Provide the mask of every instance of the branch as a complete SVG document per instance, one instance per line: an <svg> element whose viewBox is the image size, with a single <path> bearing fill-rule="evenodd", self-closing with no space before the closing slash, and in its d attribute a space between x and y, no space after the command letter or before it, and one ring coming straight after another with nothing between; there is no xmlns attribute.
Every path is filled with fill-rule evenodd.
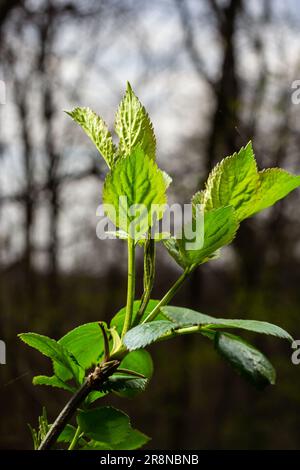
<svg viewBox="0 0 300 470"><path fill-rule="evenodd" d="M225 20L224 16L224 12L221 6L219 6L217 0L209 0L209 3L211 8L215 14L220 26L222 25Z"/></svg>
<svg viewBox="0 0 300 470"><path fill-rule="evenodd" d="M70 399L58 416L50 428L47 434L37 450L49 450L55 443L57 439L66 425L72 417L78 408L92 390L99 389L110 375L111 376L116 370L121 362L117 360L113 360L99 365L95 369L87 378L83 384Z"/></svg>
<svg viewBox="0 0 300 470"><path fill-rule="evenodd" d="M192 63L197 73L201 79L205 79L205 80L212 88L216 87L213 81L206 72L203 60L197 47L195 43L195 36L193 26L192 28L191 16L186 3L180 0L174 0L178 11L181 22L184 35L184 41L187 52L189 54Z"/></svg>
<svg viewBox="0 0 300 470"><path fill-rule="evenodd" d="M91 176L103 179L103 174L96 164L92 164L90 167L77 173L67 173L56 177L55 182L58 186L70 182L75 182L87 178ZM26 190L14 193L0 196L0 204L11 203L23 203L26 199ZM40 194L49 190L49 186L47 182L46 184L40 185L36 184L32 189L34 198L38 197Z"/></svg>

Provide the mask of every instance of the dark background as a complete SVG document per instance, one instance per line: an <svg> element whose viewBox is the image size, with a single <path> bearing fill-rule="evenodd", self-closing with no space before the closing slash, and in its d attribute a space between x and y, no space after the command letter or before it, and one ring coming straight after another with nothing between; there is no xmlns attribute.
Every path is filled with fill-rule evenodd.
<svg viewBox="0 0 300 470"><path fill-rule="evenodd" d="M2 449L31 448L31 438L26 423L36 424L43 404L47 406L49 416L52 420L67 398L67 392L31 385L32 375L50 373L49 362L17 340L17 332L34 331L58 338L71 328L86 321L107 320L125 303L126 251L121 241L99 241L96 236L96 209L100 202L105 166L84 134L62 111L78 105L90 106L103 116L112 129L115 110L128 80L150 113L158 139L158 163L174 178L169 201L188 202L192 194L199 189L214 164L252 139L259 167L278 166L300 174L299 129L300 106L292 103L292 82L300 77L300 10L298 1L188 0L93 0L0 0L0 79L6 83L6 104L0 104L0 337L7 344L7 365L0 365L0 445ZM300 368L291 363L291 346L274 338L255 337L254 342L271 358L278 372L277 384L260 393L241 380L217 355L203 338L189 336L151 347L156 368L149 389L133 402L114 398L113 402L130 413L134 425L152 437L149 449L300 449ZM173 301L207 313L231 317L261 319L277 323L299 339L300 265L300 191L295 192L263 214L243 223L235 243L223 251L223 257L200 268ZM180 271L161 249L158 259L158 275L153 297L163 295Z"/></svg>

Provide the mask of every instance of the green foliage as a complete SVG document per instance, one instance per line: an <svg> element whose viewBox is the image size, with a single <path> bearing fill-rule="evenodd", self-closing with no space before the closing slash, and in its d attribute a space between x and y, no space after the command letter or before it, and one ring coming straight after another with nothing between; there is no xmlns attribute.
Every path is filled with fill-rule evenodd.
<svg viewBox="0 0 300 470"><path fill-rule="evenodd" d="M103 201L105 205L106 214L118 228L125 232L132 238L137 240L152 226L155 219L159 220L163 214L166 201L166 184L162 173L154 161L149 158L141 148L135 148L130 154L117 162L113 170L106 176L103 193Z"/></svg>
<svg viewBox="0 0 300 470"><path fill-rule="evenodd" d="M65 347L54 340L46 336L41 335L34 333L23 333L18 335L21 340L30 346L36 349L44 355L52 359L56 367L61 367L68 372L69 376L79 379L80 375L80 367L75 359Z"/></svg>
<svg viewBox="0 0 300 470"><path fill-rule="evenodd" d="M169 306L171 300L184 281L196 267L217 257L221 249L234 240L241 221L274 204L300 185L300 178L276 167L258 172L251 142L232 155L222 160L210 173L204 189L192 197L192 221L183 226L182 233L172 237L167 233L156 234L151 240L151 226L163 216L166 200L166 190L172 181L168 174L158 168L156 161L156 142L152 124L146 111L129 84L116 114L115 129L119 139L118 150L103 120L88 108L76 108L68 114L82 127L111 168L105 179L103 194L106 212L116 227L115 236L128 242L128 286L127 305L114 316L108 328L104 322L93 322L78 326L57 341L35 333L24 333L18 336L26 343L51 359L53 363L54 376L39 375L33 378L33 384L60 388L78 396L88 387L89 394L76 410L78 427L68 424L56 439L58 443L69 445L69 449L92 450L125 450L136 449L147 443L149 438L132 427L128 415L111 407L93 407L95 401L112 392L124 397L132 398L145 389L153 374L153 364L150 354L142 348L154 342L197 332L199 338L208 337L222 357L244 377L260 389L275 382L275 370L267 358L255 347L242 339L222 330L237 329L279 337L291 341L292 337L283 329L275 325L257 320L216 318L185 308ZM170 254L184 270L180 277L160 301L150 299L155 273L155 247L157 241L162 241ZM144 290L141 299L135 301L135 245L140 245L144 252ZM39 430L31 429L35 448L39 448L50 428L45 410L39 420Z"/></svg>
<svg viewBox="0 0 300 470"><path fill-rule="evenodd" d="M103 119L94 112L89 108L85 107L77 107L72 111L67 113L73 120L79 124L94 144L98 150L105 160L108 166L111 167L113 166L116 153L116 149L112 141L112 137Z"/></svg>
<svg viewBox="0 0 300 470"><path fill-rule="evenodd" d="M76 431L76 427L73 426L69 424L67 424L64 429L59 436L57 440L58 443L71 443L75 435ZM79 445L80 443L83 447L85 445L85 441L82 439L80 439L79 441Z"/></svg>
<svg viewBox="0 0 300 470"><path fill-rule="evenodd" d="M142 447L150 441L149 437L143 433L135 429L132 429L129 434L124 441L114 445L114 450L134 450Z"/></svg>
<svg viewBox="0 0 300 470"><path fill-rule="evenodd" d="M193 198L193 204L203 204L205 211L225 206L230 204L234 209L239 222L272 205L284 197L296 188L300 186L300 176L295 176L279 168L274 168L258 172L251 141L246 147L242 147L240 151L224 159L213 169L208 178L204 191L197 193Z"/></svg>
<svg viewBox="0 0 300 470"><path fill-rule="evenodd" d="M142 348L154 342L160 338L167 333L171 332L173 330L177 327L173 322L164 320L161 320L148 323L141 324L128 331L124 337L123 341L126 347L131 351Z"/></svg>
<svg viewBox="0 0 300 470"><path fill-rule="evenodd" d="M152 124L148 115L144 107L134 93L129 83L127 83L127 89L124 97L120 104L116 115L115 126L115 130L119 137L119 156L126 156L131 154L134 148L138 146L144 151L144 153L154 160L156 152L156 141Z"/></svg>
<svg viewBox="0 0 300 470"><path fill-rule="evenodd" d="M129 417L124 413L112 407L101 407L91 410L79 412L77 418L78 424L80 428L91 441L86 445L85 450L107 450L118 449L123 450L132 449L144 445L149 439L148 437L131 427Z"/></svg>
<svg viewBox="0 0 300 470"><path fill-rule="evenodd" d="M112 407L99 407L91 410L81 411L78 413L77 420L78 424L83 432L90 438L94 440L114 445L124 440L129 433L131 428L129 417L124 413ZM101 426L98 424L101 423Z"/></svg>
<svg viewBox="0 0 300 470"><path fill-rule="evenodd" d="M30 430L33 442L34 449L37 450L40 444L46 435L49 429L49 426L47 416L46 408L44 407L43 406L42 414L38 419L38 426L37 430L28 425Z"/></svg>
<svg viewBox="0 0 300 470"><path fill-rule="evenodd" d="M235 237L238 227L238 223L235 216L235 210L230 206L211 210L204 213L203 241L197 242L197 232L189 241L184 235L182 239L174 237L164 241L164 243L169 253L176 261L183 268L204 263L218 255L217 250L230 243ZM194 217L193 221L196 223Z"/></svg>
<svg viewBox="0 0 300 470"><path fill-rule="evenodd" d="M62 380L57 376L54 375L50 377L49 376L39 375L40 376L35 376L33 379L33 384L36 385L44 385L63 389L73 393L75 392L75 388L69 385Z"/></svg>
<svg viewBox="0 0 300 470"><path fill-rule="evenodd" d="M291 174L284 170L279 168L271 168L259 172L260 182L260 198L255 208L255 212L258 212L266 208L271 206L295 189L300 186L300 176L296 176Z"/></svg>
<svg viewBox="0 0 300 470"><path fill-rule="evenodd" d="M128 397L132 398L133 397L145 389L151 378L153 374L153 363L152 359L150 355L147 351L141 349L134 351L130 352L122 361L120 367L122 369L126 369L142 374L147 379L139 378L124 381L124 386L122 390L120 388L118 391L120 396Z"/></svg>
<svg viewBox="0 0 300 470"><path fill-rule="evenodd" d="M215 329L233 328L246 330L258 333L275 336L288 340L292 342L293 338L283 329L276 325L266 322L254 320L232 319L217 318L203 314L187 308L168 306L164 306L161 310L164 315L170 320L176 323L180 327L198 325L205 326L206 328Z"/></svg>
<svg viewBox="0 0 300 470"><path fill-rule="evenodd" d="M151 439L141 432L135 429L131 429L130 433L127 436L124 440L119 443L115 444L102 443L97 441L91 440L80 450L134 450L142 447Z"/></svg>
<svg viewBox="0 0 300 470"><path fill-rule="evenodd" d="M226 333L217 333L215 336L215 348L238 372L252 383L259 388L263 388L267 385L271 384L275 384L276 374L274 368L267 358L258 350L250 344L239 337Z"/></svg>
<svg viewBox="0 0 300 470"><path fill-rule="evenodd" d="M103 341L103 337L100 330L98 322L84 324L79 326L69 332L58 341L58 343L68 350L76 360L79 365L80 363L81 369L80 382L82 382L84 375L84 371L94 366L99 362L104 350ZM66 381L72 378L68 370L59 364L54 364L55 373L59 376L61 380Z"/></svg>
<svg viewBox="0 0 300 470"><path fill-rule="evenodd" d="M126 307L124 307L118 311L116 315L112 318L110 325L110 327L116 327L117 331L121 333L123 325L125 318L126 311ZM144 320L147 316L157 305L159 301L151 299L148 304L145 312L141 320ZM139 308L140 304L140 300L135 300L133 306L133 314L132 321L134 324ZM163 315L159 318L164 319Z"/></svg>

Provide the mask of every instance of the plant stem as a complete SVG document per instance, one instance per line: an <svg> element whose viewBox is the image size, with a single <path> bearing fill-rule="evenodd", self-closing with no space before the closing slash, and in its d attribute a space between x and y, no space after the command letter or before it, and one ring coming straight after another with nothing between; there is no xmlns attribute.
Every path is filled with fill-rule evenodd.
<svg viewBox="0 0 300 470"><path fill-rule="evenodd" d="M66 425L72 417L78 408L92 390L99 389L104 382L116 371L120 364L120 361L114 360L107 363L103 363L96 367L93 372L89 375L81 386L69 400L52 425L39 447L38 450L49 450L54 444Z"/></svg>
<svg viewBox="0 0 300 470"><path fill-rule="evenodd" d="M199 332L204 329L203 325L194 325L196 326L192 326L179 328L164 335L159 338L158 341L161 341L175 337L180 336L187 334L190 334Z"/></svg>
<svg viewBox="0 0 300 470"><path fill-rule="evenodd" d="M151 237L151 228L148 232L148 238L145 243L144 250L144 289L140 304L139 309L136 315L132 326L139 324L144 314L150 299L153 286L154 282L155 272L155 258L156 250L155 241Z"/></svg>
<svg viewBox="0 0 300 470"><path fill-rule="evenodd" d="M74 450L77 444L80 437L81 431L80 427L78 426L75 433L73 438L68 449L69 450Z"/></svg>
<svg viewBox="0 0 300 470"><path fill-rule="evenodd" d="M135 242L133 238L128 238L128 273L127 294L127 298L126 311L124 323L122 333L122 338L131 327L132 319L133 305L135 293Z"/></svg>
<svg viewBox="0 0 300 470"><path fill-rule="evenodd" d="M92 388L91 383L87 378L82 386L78 390L71 398L60 413L53 424L42 442L37 450L46 450L51 448L55 443L60 434L79 406L89 394Z"/></svg>
<svg viewBox="0 0 300 470"><path fill-rule="evenodd" d="M160 301L153 310L146 318L142 323L150 322L150 321L154 320L159 313L161 307L168 304L169 302L174 296L186 279L189 275L195 268L194 264L193 266L186 268L179 278L177 280L170 289Z"/></svg>

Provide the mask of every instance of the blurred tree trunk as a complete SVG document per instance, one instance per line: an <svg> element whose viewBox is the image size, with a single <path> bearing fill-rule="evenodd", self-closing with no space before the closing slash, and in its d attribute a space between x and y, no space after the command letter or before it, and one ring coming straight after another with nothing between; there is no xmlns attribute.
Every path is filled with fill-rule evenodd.
<svg viewBox="0 0 300 470"><path fill-rule="evenodd" d="M240 109L240 83L237 71L236 46L236 34L238 15L242 13L243 5L242 0L231 0L228 4L223 7L213 0L208 0L216 17L217 31L221 41L221 66L220 75L217 79L214 86L215 102L207 144L206 155L206 173L208 174L214 165L216 161L225 155L229 155L240 147L241 141L239 133L240 121L239 111Z"/></svg>
<svg viewBox="0 0 300 470"><path fill-rule="evenodd" d="M34 205L33 186L34 183L33 178L34 173L33 164L33 153L31 141L29 113L27 98L26 85L17 80L15 82L15 92L16 102L20 116L21 134L23 150L24 190L23 200L24 210L24 221L23 225L24 229L24 251L23 257L25 269L25 273L29 281L31 280L33 247L32 238L32 234L34 215L35 203Z"/></svg>
<svg viewBox="0 0 300 470"><path fill-rule="evenodd" d="M53 88L54 84L56 68L54 68L51 59L51 54L56 31L55 22L58 13L50 0L47 3L44 16L40 20L39 30L40 36L40 51L39 64L42 82L42 111L44 120L45 138L44 143L47 179L46 184L48 194L49 208L49 237L48 250L49 290L50 295L53 300L57 298L58 290L58 252L59 248L58 227L60 205L59 203L60 197L58 179L58 170L60 157L57 151L54 127L55 113L54 92Z"/></svg>

